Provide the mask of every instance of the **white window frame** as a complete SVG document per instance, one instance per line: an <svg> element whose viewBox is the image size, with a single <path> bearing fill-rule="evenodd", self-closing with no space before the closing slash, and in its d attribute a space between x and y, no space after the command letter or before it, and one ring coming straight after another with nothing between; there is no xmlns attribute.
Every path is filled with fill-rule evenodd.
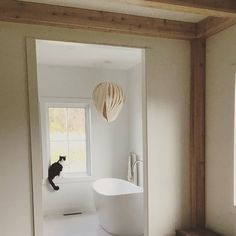
<svg viewBox="0 0 236 236"><path fill-rule="evenodd" d="M47 179L48 175L48 168L50 164L51 160L50 155L50 150L49 127L49 108L52 107L65 108L63 107L74 108L85 108L86 116L86 165L87 172L85 173L80 172L76 173L65 173L61 175L61 179L69 179L67 180L76 179L87 178L92 177L92 167L91 136L91 103L89 99L67 98L52 98L44 97L39 99L40 105L41 129L42 145L43 167L43 180Z"/></svg>

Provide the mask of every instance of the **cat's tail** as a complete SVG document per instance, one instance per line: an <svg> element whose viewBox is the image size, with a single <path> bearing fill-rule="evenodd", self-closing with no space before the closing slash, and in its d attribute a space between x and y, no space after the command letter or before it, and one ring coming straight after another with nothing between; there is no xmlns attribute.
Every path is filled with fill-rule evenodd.
<svg viewBox="0 0 236 236"><path fill-rule="evenodd" d="M59 190L59 186L56 186L53 181L52 179L48 178L48 180L50 184L56 192L57 191Z"/></svg>

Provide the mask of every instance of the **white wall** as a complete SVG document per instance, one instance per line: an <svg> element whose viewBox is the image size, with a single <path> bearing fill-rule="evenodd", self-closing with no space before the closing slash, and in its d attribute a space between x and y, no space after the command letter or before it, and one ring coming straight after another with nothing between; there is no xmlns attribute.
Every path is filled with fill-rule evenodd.
<svg viewBox="0 0 236 236"><path fill-rule="evenodd" d="M236 207L233 209L233 198L234 144L234 96L235 88L236 56L236 46L235 42L236 34L236 25L212 37L207 40L207 75L206 106L206 212L207 226L214 229L220 233L229 236L236 236Z"/></svg>
<svg viewBox="0 0 236 236"><path fill-rule="evenodd" d="M43 186L43 199L44 215L78 210L94 210L94 204L91 184L96 179L106 177L114 177L126 179L127 175L127 158L129 154L128 117L128 100L124 106L118 118L115 122L109 123L105 122L96 111L93 105L91 107L91 135L92 167L92 179L82 180L78 181L74 180L64 183L59 183L60 191L50 191L47 184ZM95 69L60 66L38 65L38 81L39 97L89 98L90 101L93 90L98 83L105 81L111 81L120 85L124 90L125 94L128 94L128 80L126 71L118 70Z"/></svg>
<svg viewBox="0 0 236 236"><path fill-rule="evenodd" d="M126 45L134 47L148 48L146 52L147 105L148 137L148 203L149 207L148 214L149 222L148 226L149 236L161 236L174 235L174 229L188 226L189 218L189 184L188 171L189 111L190 56L190 49L188 41L162 39L155 37L146 37L134 35L107 33L77 29L73 29L0 22L0 63L1 67L0 74L0 102L1 112L0 121L1 125L0 132L0 145L1 149L0 180L1 191L0 198L0 224L1 234L5 236L33 236L33 219L32 186L30 141L29 112L27 80L26 37L93 43L99 43L115 45ZM33 188L40 191L41 185ZM41 177L34 173L35 178ZM38 207L41 203L34 202ZM40 214L40 210L35 213Z"/></svg>
<svg viewBox="0 0 236 236"><path fill-rule="evenodd" d="M128 101L129 123L129 150L132 152L136 153L137 155L138 160L143 160L143 104L143 95L144 97L143 90L143 75L142 64L140 63L133 68L128 71L128 92L127 97ZM138 171L138 184L143 187L143 164L141 163L137 165Z"/></svg>

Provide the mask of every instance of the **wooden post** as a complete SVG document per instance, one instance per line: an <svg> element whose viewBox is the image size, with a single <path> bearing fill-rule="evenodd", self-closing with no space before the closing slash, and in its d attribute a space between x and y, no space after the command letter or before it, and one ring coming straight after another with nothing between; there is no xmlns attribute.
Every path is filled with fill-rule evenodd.
<svg viewBox="0 0 236 236"><path fill-rule="evenodd" d="M191 96L190 135L190 177L191 199L191 228L205 228L205 77L206 55L206 43L205 39L195 39L191 41L191 68L192 72L191 77Z"/></svg>

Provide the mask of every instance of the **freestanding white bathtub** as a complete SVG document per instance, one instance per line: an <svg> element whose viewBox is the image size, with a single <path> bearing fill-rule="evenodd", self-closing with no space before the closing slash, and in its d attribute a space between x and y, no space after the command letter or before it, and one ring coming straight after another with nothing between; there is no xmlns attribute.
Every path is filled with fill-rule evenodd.
<svg viewBox="0 0 236 236"><path fill-rule="evenodd" d="M108 232L114 235L125 236L138 236L143 235L144 230L143 225L143 189L131 183L124 180L112 178L105 178L96 181L93 185L95 203L100 223L103 228Z"/></svg>

